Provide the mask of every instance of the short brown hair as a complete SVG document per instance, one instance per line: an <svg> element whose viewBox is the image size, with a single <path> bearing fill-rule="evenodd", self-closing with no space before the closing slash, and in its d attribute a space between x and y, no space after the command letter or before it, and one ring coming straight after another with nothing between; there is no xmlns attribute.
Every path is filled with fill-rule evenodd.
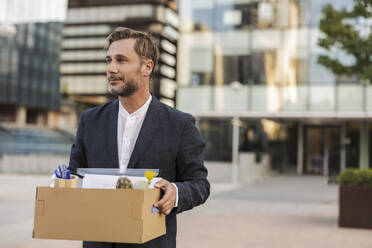
<svg viewBox="0 0 372 248"><path fill-rule="evenodd" d="M136 40L135 45L135 50L136 54L140 57L141 63L145 59L149 59L153 61L154 65L153 70L154 70L158 62L159 56L159 51L156 43L150 34L143 32L134 30L129 28L121 27L117 27L106 39L106 44L104 48L106 51L114 41L126 39L131 39L131 38Z"/></svg>

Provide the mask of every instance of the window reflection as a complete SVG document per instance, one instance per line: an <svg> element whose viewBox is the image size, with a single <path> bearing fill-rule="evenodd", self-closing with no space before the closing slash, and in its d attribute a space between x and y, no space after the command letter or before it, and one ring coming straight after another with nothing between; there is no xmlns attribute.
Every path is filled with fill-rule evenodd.
<svg viewBox="0 0 372 248"><path fill-rule="evenodd" d="M280 171L284 171L288 172L291 171L295 172L297 164L297 126L296 122L274 121L266 119L258 120L254 120L242 119L240 127L240 142L239 151L242 153L250 153L254 155L257 162L262 158L264 154L269 154L272 169Z"/></svg>
<svg viewBox="0 0 372 248"><path fill-rule="evenodd" d="M63 24L55 22L49 22L47 23L38 23L14 24L16 28L16 32L13 36L1 39L0 54L0 84L1 88L0 101L20 104L31 105L35 107L50 108L59 109L59 104L60 94L55 88L59 89L59 66L60 38L56 39L55 37L60 37Z"/></svg>
<svg viewBox="0 0 372 248"><path fill-rule="evenodd" d="M185 23L192 21L192 25L186 25L185 32L179 40L186 56L182 56L184 64L179 71L180 78L178 80L181 84L198 85L228 85L232 82L237 81L244 85L251 85L264 84L272 86L286 86L291 87L306 84L320 84L326 82L332 85L336 82L355 82L355 78L337 78L328 70L317 63L317 57L325 52L316 45L320 34L317 26L322 7L326 4L331 2L336 8L351 7L349 2L342 0L333 1L307 0L270 1L219 0L211 1L192 1L191 4L181 3L182 8L180 14ZM346 57L341 54L334 54L344 61L348 61Z"/></svg>
<svg viewBox="0 0 372 248"><path fill-rule="evenodd" d="M232 127L230 119L200 119L199 123L199 127L201 132L202 137L206 140L208 140L205 150L204 154L205 160L210 161L232 161L232 143L231 139L232 135Z"/></svg>
<svg viewBox="0 0 372 248"><path fill-rule="evenodd" d="M193 28L195 31L200 30L213 30L217 31L228 30L243 30L261 28L270 28L275 27L276 23L278 23L277 16L278 1L250 1L202 1L210 4L198 4L194 2L192 4L192 19L194 24Z"/></svg>

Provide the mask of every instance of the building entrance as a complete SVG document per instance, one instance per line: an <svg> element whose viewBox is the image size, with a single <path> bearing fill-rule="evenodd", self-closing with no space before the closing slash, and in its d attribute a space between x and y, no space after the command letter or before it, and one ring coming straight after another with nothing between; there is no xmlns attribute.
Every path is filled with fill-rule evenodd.
<svg viewBox="0 0 372 248"><path fill-rule="evenodd" d="M304 174L311 174L329 176L334 176L338 174L340 170L340 153L341 127L338 125L323 126L308 125L304 125L304 170L303 168Z"/></svg>

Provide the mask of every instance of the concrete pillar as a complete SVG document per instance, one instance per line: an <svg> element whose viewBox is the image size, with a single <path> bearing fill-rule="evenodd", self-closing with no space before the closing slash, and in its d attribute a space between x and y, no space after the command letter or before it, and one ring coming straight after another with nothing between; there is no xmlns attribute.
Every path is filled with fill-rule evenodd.
<svg viewBox="0 0 372 248"><path fill-rule="evenodd" d="M303 123L299 122L297 132L298 130L297 137L298 135L297 142L298 147L297 158L297 173L298 175L302 175L303 173L303 160L304 150L303 152L304 146L304 132Z"/></svg>
<svg viewBox="0 0 372 248"><path fill-rule="evenodd" d="M22 106L19 106L17 109L16 114L16 118L15 122L17 127L22 127L26 125L27 112L26 107Z"/></svg>
<svg viewBox="0 0 372 248"><path fill-rule="evenodd" d="M223 61L222 48L217 44L216 43L215 48L215 85L223 85L224 78Z"/></svg>
<svg viewBox="0 0 372 248"><path fill-rule="evenodd" d="M323 165L323 176L328 177L329 175L329 148L327 142L324 147Z"/></svg>
<svg viewBox="0 0 372 248"><path fill-rule="evenodd" d="M234 184L238 184L239 168L239 118L238 116L234 116L232 123L233 124L232 149L232 183Z"/></svg>
<svg viewBox="0 0 372 248"><path fill-rule="evenodd" d="M359 168L368 168L369 166L369 133L368 122L364 121L363 121L361 125L360 132L360 136L359 163Z"/></svg>
<svg viewBox="0 0 372 248"><path fill-rule="evenodd" d="M344 171L346 168L346 145L345 143L347 138L346 129L346 123L342 123L341 126L341 135L340 145L341 143L340 150L340 172Z"/></svg>
<svg viewBox="0 0 372 248"><path fill-rule="evenodd" d="M49 128L58 128L58 125L59 113L54 111L48 111L47 118L47 124Z"/></svg>
<svg viewBox="0 0 372 248"><path fill-rule="evenodd" d="M41 127L44 126L45 126L46 120L46 116L44 112L42 111L38 111L37 114L37 122L36 124Z"/></svg>

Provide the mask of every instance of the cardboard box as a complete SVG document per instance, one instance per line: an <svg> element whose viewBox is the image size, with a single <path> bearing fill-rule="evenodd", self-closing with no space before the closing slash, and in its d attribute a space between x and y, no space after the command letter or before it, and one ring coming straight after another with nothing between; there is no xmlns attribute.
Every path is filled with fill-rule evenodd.
<svg viewBox="0 0 372 248"><path fill-rule="evenodd" d="M127 243L143 243L160 236L166 233L165 220L165 215L152 212L152 206L160 197L160 189L154 189L137 190L129 189L97 189L63 188L37 187L36 194L33 238L94 241L104 242Z"/></svg>

